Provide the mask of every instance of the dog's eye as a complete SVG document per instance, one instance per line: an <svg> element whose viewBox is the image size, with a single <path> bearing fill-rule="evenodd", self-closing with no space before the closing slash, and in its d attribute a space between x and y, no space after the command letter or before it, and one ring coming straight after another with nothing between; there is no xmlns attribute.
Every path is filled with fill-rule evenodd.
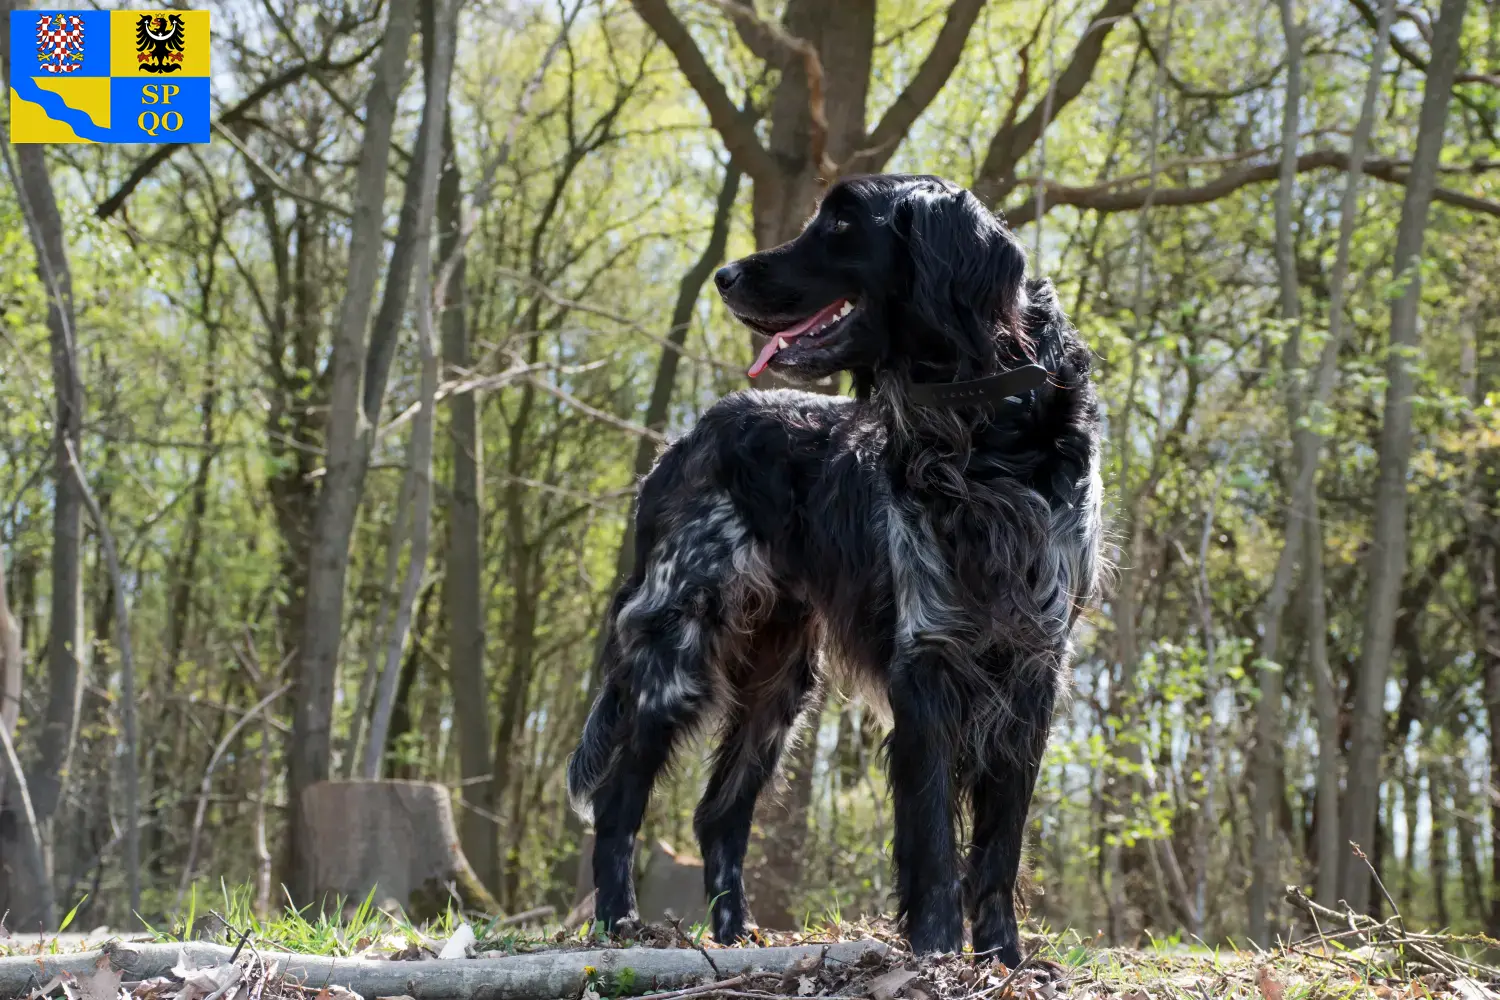
<svg viewBox="0 0 1500 1000"><path fill-rule="evenodd" d="M832 222L830 228L831 232L835 234L840 234L845 232L850 228L850 224L848 220L840 218L835 218Z"/></svg>

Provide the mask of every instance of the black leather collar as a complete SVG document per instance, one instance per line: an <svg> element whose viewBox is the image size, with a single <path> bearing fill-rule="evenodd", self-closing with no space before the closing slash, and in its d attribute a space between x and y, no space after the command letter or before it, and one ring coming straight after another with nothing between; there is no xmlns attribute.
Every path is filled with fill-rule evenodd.
<svg viewBox="0 0 1500 1000"><path fill-rule="evenodd" d="M1031 364L980 379L945 384L925 383L912 383L906 389L907 399L921 406L953 408L968 405L981 405L997 403L1043 386L1048 377L1048 371L1039 365Z"/></svg>

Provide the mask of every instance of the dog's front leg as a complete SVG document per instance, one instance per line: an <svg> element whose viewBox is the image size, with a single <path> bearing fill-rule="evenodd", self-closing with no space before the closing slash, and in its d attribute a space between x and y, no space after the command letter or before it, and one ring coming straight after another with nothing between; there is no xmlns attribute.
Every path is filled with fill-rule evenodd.
<svg viewBox="0 0 1500 1000"><path fill-rule="evenodd" d="M938 655L919 648L902 657L893 668L889 690L895 724L889 740L889 766L895 813L894 854L900 901L900 913L910 945L917 953L958 952L963 944L962 911L954 831L955 801L953 783L957 729L964 712Z"/></svg>
<svg viewBox="0 0 1500 1000"><path fill-rule="evenodd" d="M975 953L988 952L1013 969L1021 960L1015 905L1016 884L1021 861L1025 824L1048 735L1054 700L1052 685L1042 684L1015 692L1009 703L1010 724L980 740L980 766L975 768L971 793L974 815L973 840L967 864L966 877Z"/></svg>

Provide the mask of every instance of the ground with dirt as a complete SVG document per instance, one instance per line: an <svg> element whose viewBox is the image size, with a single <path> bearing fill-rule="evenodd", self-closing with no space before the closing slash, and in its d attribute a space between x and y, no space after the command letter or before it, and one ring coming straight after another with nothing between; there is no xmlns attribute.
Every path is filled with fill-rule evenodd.
<svg viewBox="0 0 1500 1000"><path fill-rule="evenodd" d="M101 930L87 934L11 936L0 945L0 998L88 1000L377 1000L358 993L360 971L421 972L404 995L410 1000L449 995L477 1000L605 1000L647 995L657 1000L768 1000L809 997L860 997L872 1000L1175 1000L1179 998L1265 1000L1373 997L1385 1000L1437 997L1500 1000L1500 970L1488 963L1497 945L1488 939L1408 932L1395 919L1383 922L1345 914L1317 921L1311 934L1273 950L1193 947L1154 941L1144 948L1107 948L1069 933L1024 935L1025 960L1017 970L973 954L921 957L910 954L890 921L833 924L795 933L757 933L753 948L723 949L697 928L668 923L629 928L629 936L608 941L553 923L519 927L499 920L467 922L453 916L421 928L366 906L339 920L286 917L266 922L213 911L192 921L197 941L180 942L171 933L120 940ZM175 957L159 974L131 980L129 956L146 951ZM536 987L520 971L545 967L551 977L534 983L566 983L566 995L526 995ZM36 967L19 990L5 973L20 963ZM428 978L461 974L461 985L433 987ZM297 956L309 956L306 969L287 974ZM765 955L768 962L747 963L746 954ZM75 971L61 970L68 953Z"/></svg>

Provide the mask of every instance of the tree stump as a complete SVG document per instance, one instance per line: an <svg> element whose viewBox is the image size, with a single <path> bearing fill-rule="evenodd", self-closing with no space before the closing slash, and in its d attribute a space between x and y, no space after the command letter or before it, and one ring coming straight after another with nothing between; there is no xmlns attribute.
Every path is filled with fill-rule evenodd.
<svg viewBox="0 0 1500 1000"><path fill-rule="evenodd" d="M374 889L376 903L396 902L414 922L440 917L455 896L465 910L498 913L498 903L477 877L461 849L454 821L449 790L435 782L389 781L324 781L308 787L301 795L302 839L308 861L315 902L330 903L336 896L358 904Z"/></svg>
<svg viewBox="0 0 1500 1000"><path fill-rule="evenodd" d="M708 909L702 861L677 851L664 841L657 840L647 852L641 842L637 843L635 871L638 914L644 922L661 922L670 914L688 926L707 921ZM584 836L579 865L580 876L574 903L576 907L591 894L594 888L591 863L593 834ZM586 918L593 916L591 907Z"/></svg>

